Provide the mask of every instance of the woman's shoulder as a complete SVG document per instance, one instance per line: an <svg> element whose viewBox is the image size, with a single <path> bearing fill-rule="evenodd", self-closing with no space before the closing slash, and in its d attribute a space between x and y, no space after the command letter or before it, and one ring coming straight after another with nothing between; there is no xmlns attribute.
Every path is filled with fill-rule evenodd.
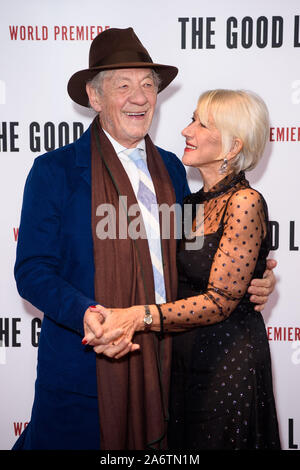
<svg viewBox="0 0 300 470"><path fill-rule="evenodd" d="M269 217L268 212L268 207L264 197L259 191L255 189L250 186L239 189L233 192L228 201L226 214L229 217L228 222L234 219L246 222L252 220L262 219L267 221Z"/></svg>
<svg viewBox="0 0 300 470"><path fill-rule="evenodd" d="M239 188L232 192L232 193L229 199L232 204L234 203L239 204L243 203L243 205L251 204L262 204L266 203L264 197L259 191L255 189L250 186L246 186L248 187L243 187Z"/></svg>

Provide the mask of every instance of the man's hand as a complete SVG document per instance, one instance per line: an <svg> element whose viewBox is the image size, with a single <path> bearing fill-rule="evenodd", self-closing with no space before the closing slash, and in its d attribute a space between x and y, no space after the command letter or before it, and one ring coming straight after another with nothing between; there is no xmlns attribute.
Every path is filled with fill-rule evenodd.
<svg viewBox="0 0 300 470"><path fill-rule="evenodd" d="M109 357L118 359L128 353L139 349L139 345L133 345L131 341L126 337L121 338L124 332L122 328L117 328L109 330L103 326L106 317L110 311L99 305L87 309L85 313L83 322L85 335L82 341L84 345L89 345L94 346L94 351L97 353L102 353Z"/></svg>
<svg viewBox="0 0 300 470"><path fill-rule="evenodd" d="M264 274L262 279L252 279L252 280L248 289L248 293L251 294L250 301L258 305L254 307L256 311L262 311L267 303L269 295L273 292L276 284L276 280L274 274L272 270L276 267L277 263L275 260L269 259L267 262L267 268Z"/></svg>
<svg viewBox="0 0 300 470"><path fill-rule="evenodd" d="M99 345L94 347L94 351L98 354L102 354L101 353L110 358L119 359L129 353L136 351L140 349L140 346L137 344L133 344L128 338L124 337L122 340L117 343L112 342L112 343L105 346L106 345Z"/></svg>

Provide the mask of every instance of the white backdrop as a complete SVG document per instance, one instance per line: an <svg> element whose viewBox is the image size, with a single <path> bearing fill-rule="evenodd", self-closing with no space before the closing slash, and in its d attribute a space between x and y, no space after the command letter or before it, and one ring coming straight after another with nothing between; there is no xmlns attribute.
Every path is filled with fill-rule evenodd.
<svg viewBox="0 0 300 470"><path fill-rule="evenodd" d="M300 195L299 179L300 105L300 0L252 0L242 2L238 0L189 0L185 2L174 0L143 2L139 0L42 0L11 0L2 5L0 21L1 66L0 71L0 136L1 182L0 187L1 217L0 246L1 254L0 277L1 281L0 300L0 449L9 449L29 419L33 396L39 328L42 313L20 298L17 292L13 275L17 234L25 179L35 157L44 152L68 142L66 130L71 141L78 136L80 129L86 129L93 117L92 112L74 104L67 95L66 87L69 77L76 71L87 67L90 42L97 33L109 27L124 27L132 26L156 62L179 66L179 75L170 87L159 95L157 111L150 134L156 144L181 156L184 142L180 133L190 120L200 92L212 88L244 88L253 90L262 96L268 105L271 117L270 141L264 159L256 169L248 174L250 181L267 199L274 230L272 257L278 261L276 272L277 286L264 312L272 352L274 382L283 449L300 449L300 411L299 407L300 361L299 282L298 278L300 234L297 201ZM187 170L191 189L196 191L201 184L198 173Z"/></svg>

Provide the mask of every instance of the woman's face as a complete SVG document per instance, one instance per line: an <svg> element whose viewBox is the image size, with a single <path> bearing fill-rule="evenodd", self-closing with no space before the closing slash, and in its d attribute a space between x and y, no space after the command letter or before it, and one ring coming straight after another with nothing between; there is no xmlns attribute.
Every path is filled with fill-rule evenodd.
<svg viewBox="0 0 300 470"><path fill-rule="evenodd" d="M182 161L186 165L198 168L209 165L215 165L217 161L220 161L222 152L222 140L220 131L216 128L212 119L209 119L207 125L200 122L198 114L194 111L193 121L182 131L182 135L186 138L186 144Z"/></svg>

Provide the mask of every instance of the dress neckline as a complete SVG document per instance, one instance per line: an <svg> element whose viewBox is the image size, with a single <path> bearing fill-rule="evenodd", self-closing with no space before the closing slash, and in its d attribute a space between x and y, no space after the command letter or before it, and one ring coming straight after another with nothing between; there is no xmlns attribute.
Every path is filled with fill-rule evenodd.
<svg viewBox="0 0 300 470"><path fill-rule="evenodd" d="M242 170L239 174L231 173L229 174L216 184L208 191L204 191L203 187L197 192L194 195L199 197L201 202L207 201L220 196L224 194L230 190L234 186L242 181L248 183L245 178L245 174Z"/></svg>

